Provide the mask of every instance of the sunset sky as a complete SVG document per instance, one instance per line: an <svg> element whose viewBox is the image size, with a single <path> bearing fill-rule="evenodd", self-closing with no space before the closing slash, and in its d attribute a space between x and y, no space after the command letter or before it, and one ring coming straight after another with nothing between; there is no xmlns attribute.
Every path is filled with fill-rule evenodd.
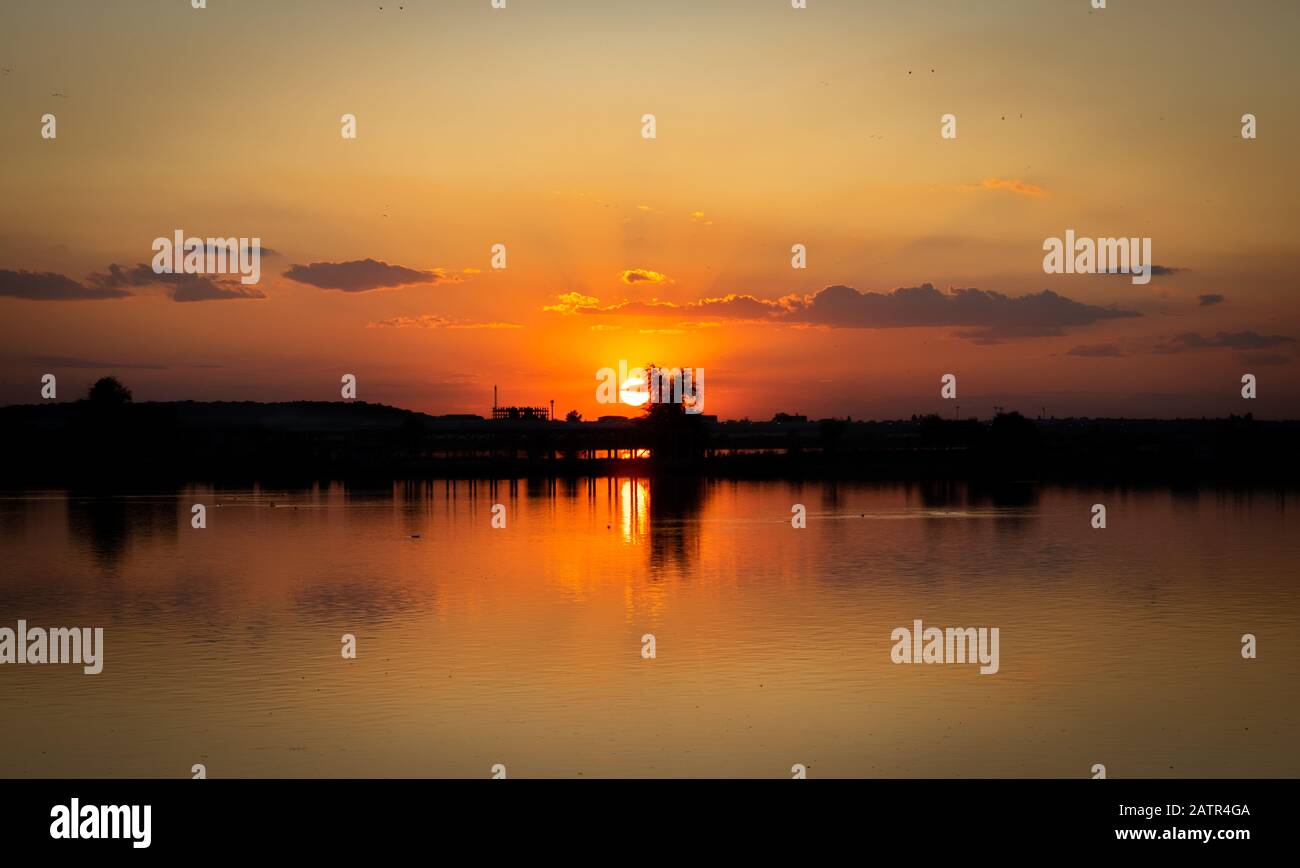
<svg viewBox="0 0 1300 868"><path fill-rule="evenodd" d="M8 2L0 16L0 403L38 402L41 373L56 373L62 400L78 398L93 379L115 373L143 400L338 400L340 375L357 374L359 398L436 413L487 412L497 383L503 402L575 408L588 417L634 410L596 404L596 371L625 359L705 368L707 412L731 419L797 411L814 416L893 417L949 409L939 398L939 376L957 374L962 415L990 416L993 405L1058 415L1194 416L1249 412L1272 418L1300 415L1300 188L1295 51L1300 5L1290 1L1112 0L1100 11L1085 0L962 0L898 3L814 0L798 11L785 0L516 0L498 11L486 0L210 0L202 11L181 0L92 3ZM174 234L259 238L267 250L257 288L210 280L164 283L134 269L153 260L152 239ZM1045 275L1042 242L1069 230L1088 237L1149 236L1159 273L1144 287L1124 275ZM1259 399L1241 400L1240 377L1258 376ZM1258 139L1242 139L1242 114L1258 117ZM957 139L940 138L943 114L957 115ZM790 267L794 243L807 245L808 268ZM492 245L506 245L508 268L491 268ZM41 138L44 114L57 116L57 139ZM346 113L357 116L356 140L339 135ZM645 113L657 116L657 139L641 137Z"/></svg>

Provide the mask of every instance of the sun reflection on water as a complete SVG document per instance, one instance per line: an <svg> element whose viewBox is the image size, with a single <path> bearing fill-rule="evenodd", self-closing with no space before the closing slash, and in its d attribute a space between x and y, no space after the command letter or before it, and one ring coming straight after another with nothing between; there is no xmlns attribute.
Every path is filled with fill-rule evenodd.
<svg viewBox="0 0 1300 868"><path fill-rule="evenodd" d="M638 542L646 536L648 529L649 488L645 480L632 479L622 481L619 486L619 520L624 542Z"/></svg>

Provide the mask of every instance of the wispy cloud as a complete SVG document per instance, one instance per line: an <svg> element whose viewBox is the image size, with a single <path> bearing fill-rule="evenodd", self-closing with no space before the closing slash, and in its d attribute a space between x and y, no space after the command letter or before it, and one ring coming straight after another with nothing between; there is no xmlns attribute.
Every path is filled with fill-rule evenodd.
<svg viewBox="0 0 1300 868"><path fill-rule="evenodd" d="M1152 352L1159 354L1171 354L1197 350L1221 349L1254 350L1275 349L1296 345L1296 338L1280 335L1262 335L1252 330L1229 332L1220 331L1209 337L1194 332L1182 333L1156 345Z"/></svg>
<svg viewBox="0 0 1300 868"><path fill-rule="evenodd" d="M239 246L239 252L246 257L255 252L258 256L279 256L278 251L263 245L255 247L245 244L241 242ZM205 252L218 253L229 252L231 248L223 247L217 245L205 244L204 248Z"/></svg>
<svg viewBox="0 0 1300 868"><path fill-rule="evenodd" d="M1156 264L1150 266L1150 272L1153 277L1171 276L1189 270L1184 268L1167 266ZM1124 270L1118 265L1111 263L1098 273L1104 274L1129 276L1133 273L1129 270Z"/></svg>
<svg viewBox="0 0 1300 868"><path fill-rule="evenodd" d="M633 285L639 283L661 284L674 282L667 275L648 269L640 268L626 269L620 273L619 278L624 284Z"/></svg>
<svg viewBox="0 0 1300 868"><path fill-rule="evenodd" d="M1084 326L1107 320L1141 316L1134 311L1081 303L1047 290L1014 298L998 292L971 288L942 292L927 282L919 286L899 288L887 293L862 292L844 285L831 286L809 296L789 295L775 300L737 293L680 304L656 299L602 305L598 299L578 293L568 293L543 309L569 314L606 315L685 316L845 328L963 327L956 336L984 344L1007 339L1061 335L1066 328Z"/></svg>
<svg viewBox="0 0 1300 868"><path fill-rule="evenodd" d="M140 287L154 285L166 287L176 302L260 299L267 297L260 289L243 285L238 278L219 278L203 274L167 273L157 273L148 265L139 263L129 269L114 263L108 266L107 272L92 274L88 279L91 284L109 290L120 290L124 287Z"/></svg>
<svg viewBox="0 0 1300 868"><path fill-rule="evenodd" d="M588 309L599 306L600 302L598 298L577 292L570 292L556 296L555 303L543 306L542 311L559 313L569 315L583 312Z"/></svg>
<svg viewBox="0 0 1300 868"><path fill-rule="evenodd" d="M418 270L373 259L339 262L316 262L305 265L295 264L282 274L287 279L324 289L331 289L352 293L411 285L453 283L459 281L458 277L449 275L442 269Z"/></svg>
<svg viewBox="0 0 1300 868"><path fill-rule="evenodd" d="M417 316L399 316L377 321L371 321L366 326L370 328L386 328L459 329L513 329L524 328L521 324L494 321L488 322L449 318L441 316L425 314Z"/></svg>
<svg viewBox="0 0 1300 868"><path fill-rule="evenodd" d="M85 285L63 275L51 272L37 272L0 270L0 296L36 301L70 301L115 299L127 297L132 293L119 288L93 284Z"/></svg>
<svg viewBox="0 0 1300 868"><path fill-rule="evenodd" d="M1038 185L1016 179L1006 179L998 177L983 179L978 185L967 185L966 190L974 190L1007 191L1015 194L1029 197L1040 198L1047 195L1046 189Z"/></svg>

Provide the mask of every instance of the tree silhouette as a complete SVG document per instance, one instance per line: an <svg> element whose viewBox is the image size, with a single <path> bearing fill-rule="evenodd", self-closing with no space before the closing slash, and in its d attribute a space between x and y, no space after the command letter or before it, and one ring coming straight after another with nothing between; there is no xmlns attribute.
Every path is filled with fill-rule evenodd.
<svg viewBox="0 0 1300 868"><path fill-rule="evenodd" d="M702 458L707 448L707 433L703 420L699 414L687 412L683 399L690 399L678 391L681 386L672 375L673 369L659 367L651 362L645 366L647 386L651 396L642 409L643 415L637 422L651 439L651 455L661 459L692 460Z"/></svg>
<svg viewBox="0 0 1300 868"><path fill-rule="evenodd" d="M89 389L86 396L86 400L96 405L105 406L117 406L133 402L133 396L131 390L115 377L110 376L99 379Z"/></svg>

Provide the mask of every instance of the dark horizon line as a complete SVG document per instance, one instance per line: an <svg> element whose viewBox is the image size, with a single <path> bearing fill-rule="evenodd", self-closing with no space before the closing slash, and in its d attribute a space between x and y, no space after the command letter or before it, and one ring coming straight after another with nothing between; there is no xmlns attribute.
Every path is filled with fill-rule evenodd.
<svg viewBox="0 0 1300 868"><path fill-rule="evenodd" d="M1259 422L1282 423L1300 423L1300 417L1259 417L1251 410L1219 416L1199 415L1153 416L1099 415L1029 415L1013 408L995 408L998 412L984 416L974 414L957 417L931 411L896 417L811 416L807 414L778 411L768 418L735 417L723 419L713 414L685 414L716 424L746 423L753 424L815 424L823 422L872 423L912 423L925 419L938 419L945 422L990 422L1001 416L1019 416L1032 422L1111 421L1134 422L1201 422L1246 419ZM393 404L356 399L352 400L295 399L267 401L178 399L166 400L131 401L121 406L148 406L195 405L216 407L226 405L274 407L307 405L328 407L353 406L401 412L440 421L449 421L572 425L622 421L635 422L644 418L643 412L632 415L604 414L571 422L563 418L533 418L497 419L476 413L433 413ZM88 398L53 400L39 402L0 404L0 410L33 409L52 407L71 407L93 404Z"/></svg>

